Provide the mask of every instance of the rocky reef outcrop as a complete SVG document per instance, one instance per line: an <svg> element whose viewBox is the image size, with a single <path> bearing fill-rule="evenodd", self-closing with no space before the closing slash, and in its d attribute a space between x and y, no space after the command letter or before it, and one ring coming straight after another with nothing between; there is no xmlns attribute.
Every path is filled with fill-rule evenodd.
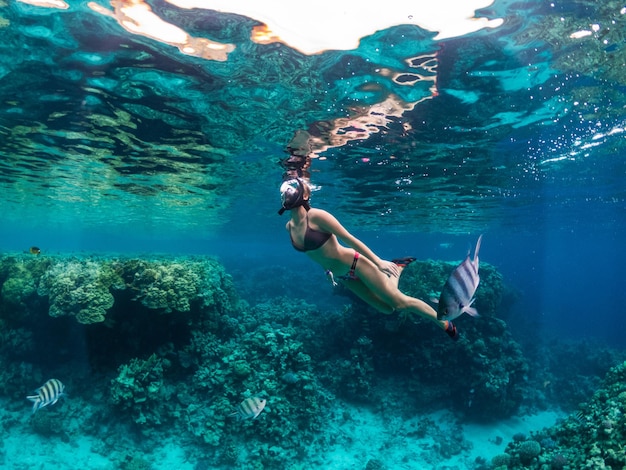
<svg viewBox="0 0 626 470"><path fill-rule="evenodd" d="M19 257L6 257L1 260L0 273L1 290L0 299L7 315L11 316L32 314L46 304L50 317L73 316L79 323L88 324L104 322L116 301L122 303L126 301L136 302L153 311L164 313L178 312L183 313L191 311L193 304L200 308L207 308L220 303L227 303L229 294L225 292L222 285L226 276L223 267L211 258L175 260L163 260L84 257L59 257L27 258Z"/></svg>

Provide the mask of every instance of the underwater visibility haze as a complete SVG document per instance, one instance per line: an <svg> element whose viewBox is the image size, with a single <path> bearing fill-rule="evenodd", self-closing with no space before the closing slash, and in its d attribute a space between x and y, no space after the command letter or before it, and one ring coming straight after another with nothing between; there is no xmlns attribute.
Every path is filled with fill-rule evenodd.
<svg viewBox="0 0 626 470"><path fill-rule="evenodd" d="M621 296L626 249L626 7L617 1L461 0L372 2L318 2L174 0L0 0L0 359L4 376L0 380L3 421L0 466L19 469L54 463L59 468L135 469L456 468L623 468L626 431L626 327ZM447 278L482 234L476 317L458 317L461 339L455 343L427 323L375 312L340 289L334 289L317 266L290 246L278 190L283 179L296 175L311 182L313 206L327 210L382 258L418 257L403 273L400 289L423 300L438 297Z"/></svg>

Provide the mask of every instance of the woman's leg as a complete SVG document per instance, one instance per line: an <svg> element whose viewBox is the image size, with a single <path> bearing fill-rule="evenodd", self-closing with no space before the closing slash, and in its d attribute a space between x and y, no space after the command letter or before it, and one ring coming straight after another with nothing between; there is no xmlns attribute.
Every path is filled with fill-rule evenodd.
<svg viewBox="0 0 626 470"><path fill-rule="evenodd" d="M367 262L373 266L372 274L374 281L364 275L363 270L359 274L362 278L346 281L342 283L360 298L382 313L389 314L396 310L412 313L432 321L439 325L455 342L459 337L456 326L449 321L442 321L438 320L436 311L429 305L419 299L408 296L398 290L398 277L388 277L379 271L368 259ZM391 300L386 301L384 295ZM380 275L379 280L375 277ZM382 291L382 295L377 294ZM365 278L366 282L361 281Z"/></svg>
<svg viewBox="0 0 626 470"><path fill-rule="evenodd" d="M377 301L388 306L393 310L404 310L413 313L430 320L438 324L444 330L447 326L447 322L438 320L436 311L429 305L425 302L419 299L405 295L398 288L398 277L389 277L379 271L377 267L367 258L361 257L356 268L356 272L364 288L370 292L368 295L379 300ZM358 295L369 303L369 301L356 292L354 292Z"/></svg>
<svg viewBox="0 0 626 470"><path fill-rule="evenodd" d="M349 279L341 282L343 286L344 286L356 295L361 299L380 312L386 314L390 314L394 312L394 308L390 305L386 303L372 292L372 291L358 279Z"/></svg>

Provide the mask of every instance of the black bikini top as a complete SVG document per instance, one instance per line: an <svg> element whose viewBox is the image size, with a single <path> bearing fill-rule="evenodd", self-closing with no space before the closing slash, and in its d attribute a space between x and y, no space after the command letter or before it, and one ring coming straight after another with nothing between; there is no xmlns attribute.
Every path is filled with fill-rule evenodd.
<svg viewBox="0 0 626 470"><path fill-rule="evenodd" d="M307 225L304 238L304 245L302 248L296 245L291 234L291 229L290 232L290 237L292 245L297 251L305 252L314 250L319 248L324 245L329 238L331 238L332 234L310 228L309 223L308 215L307 213L306 223Z"/></svg>

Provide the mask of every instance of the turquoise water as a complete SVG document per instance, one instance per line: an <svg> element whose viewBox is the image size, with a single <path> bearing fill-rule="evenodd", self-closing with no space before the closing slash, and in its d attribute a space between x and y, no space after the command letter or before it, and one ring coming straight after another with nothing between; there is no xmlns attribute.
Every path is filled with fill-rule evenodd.
<svg viewBox="0 0 626 470"><path fill-rule="evenodd" d="M88 468L216 468L364 468L374 459L391 468L487 468L492 454L501 453L515 433L546 427L590 398L609 368L623 360L625 327L621 297L626 235L626 11L622 2L521 2L497 1L474 14L492 22L489 27L439 38L436 31L413 23L432 15L427 5L398 11L396 25L383 23L355 37L353 48L331 42L333 33L377 16L341 7L326 18L345 17L345 28L326 26L314 15L296 10L270 24L284 42L259 43L250 32L268 19L251 11L191 9L168 2L0 2L0 248L5 264L2 273L2 363L5 418L18 424L5 427L4 466L26 469L53 462L70 469L74 450ZM246 352L248 361L280 369L279 379L293 370L253 349L250 329L230 329L228 320L212 331L194 310L186 327L163 314L151 327L150 305L137 309L131 287L115 292L108 328L80 324L72 316L50 319L44 294L9 303L9 279L25 279L19 263L37 272L35 289L43 272L90 271L85 260L133 259L180 264L216 256L246 306L231 305L220 314L240 319L257 316L259 324L291 336L314 361L307 366L316 394L286 376L279 402L268 400L268 412L238 428L225 423L216 410L238 405L247 388L213 388L183 367L163 379L168 392L154 403L171 402L166 425L153 418L138 424L137 408L115 403L108 388L122 366L157 355L178 365L181 350L194 357L189 366L220 358L188 343L195 333L211 331L213 342ZM369 319L367 328L355 320L368 312L355 300L332 292L316 265L290 247L277 188L288 171L306 175L315 187L311 204L329 211L384 259L412 254L422 260L460 261L482 232L481 260L499 271L506 285L503 303L481 319L461 318L469 339L459 351L434 341L435 332L397 341L375 332L386 328L384 319ZM493 334L486 326L493 318L504 322L507 334L498 341L517 345L504 353L520 369L518 396L494 416L483 416L466 405L475 393L459 371L442 402L425 397L406 403L419 383L440 392L441 382L410 364L445 357L444 365L462 368L478 353L475 343ZM67 431L46 433L32 417L25 397L56 373L66 385L69 397L39 411ZM368 360L361 365L373 392L359 401L360 391L347 389L337 357L348 360L356 347ZM312 54L298 41L315 21L324 44ZM452 452L445 436L462 434L478 422L483 428ZM349 328L354 344L314 339L333 329ZM382 431L397 437L366 451L360 443ZM300 403L336 403L307 414L295 411ZM41 451L24 456L13 450L24 438ZM185 415L199 395L206 401L204 415ZM486 375L500 378L505 361L483 366ZM300 444L276 434L280 426L303 435ZM246 387L273 388L251 374L242 382ZM28 348L10 353L20 334L28 338ZM212 437L196 429L207 426L221 429ZM240 449L239 457L224 458L225 448ZM40 256L25 253L32 245L41 248ZM129 429L127 438L115 441L121 429ZM119 324L138 314L126 330ZM295 136L307 135L306 150ZM570 369L583 355L589 362ZM327 355L310 352L329 347Z"/></svg>

